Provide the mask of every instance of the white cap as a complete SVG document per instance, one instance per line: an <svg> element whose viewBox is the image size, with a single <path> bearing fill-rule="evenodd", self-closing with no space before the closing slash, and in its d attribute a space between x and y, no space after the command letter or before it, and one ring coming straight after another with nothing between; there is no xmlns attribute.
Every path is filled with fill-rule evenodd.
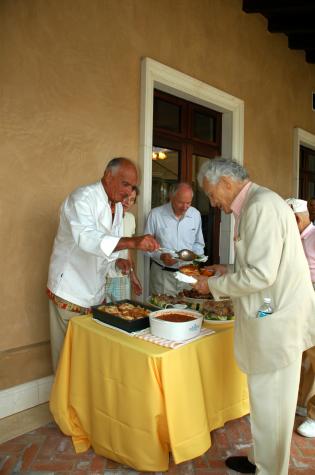
<svg viewBox="0 0 315 475"><path fill-rule="evenodd" d="M290 198L286 199L287 204L292 208L294 213L300 213L307 212L308 210L307 205L307 201L299 199L293 198Z"/></svg>

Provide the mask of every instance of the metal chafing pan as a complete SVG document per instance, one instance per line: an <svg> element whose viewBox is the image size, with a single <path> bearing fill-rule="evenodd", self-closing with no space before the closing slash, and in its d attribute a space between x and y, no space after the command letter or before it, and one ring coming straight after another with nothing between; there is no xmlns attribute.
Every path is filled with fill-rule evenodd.
<svg viewBox="0 0 315 475"><path fill-rule="evenodd" d="M129 303L142 308L147 309L151 312L156 311L157 307L148 304L144 304L130 299L124 299L126 300L117 301L116 304L110 303L106 304L102 304L92 307L93 318L102 322L108 325L119 328L127 332L132 332L141 330L150 327L149 316L142 317L136 320L126 320L120 316L111 314L106 312L106 307L114 306L125 303Z"/></svg>

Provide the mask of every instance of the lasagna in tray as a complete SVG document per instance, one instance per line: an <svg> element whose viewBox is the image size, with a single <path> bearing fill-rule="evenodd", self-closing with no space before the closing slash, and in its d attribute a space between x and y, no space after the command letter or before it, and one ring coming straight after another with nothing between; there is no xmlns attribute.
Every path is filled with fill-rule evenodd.
<svg viewBox="0 0 315 475"><path fill-rule="evenodd" d="M136 320L148 316L151 311L140 306L129 303L123 303L115 305L103 305L98 307L99 310L107 313L108 314L122 318L125 320Z"/></svg>

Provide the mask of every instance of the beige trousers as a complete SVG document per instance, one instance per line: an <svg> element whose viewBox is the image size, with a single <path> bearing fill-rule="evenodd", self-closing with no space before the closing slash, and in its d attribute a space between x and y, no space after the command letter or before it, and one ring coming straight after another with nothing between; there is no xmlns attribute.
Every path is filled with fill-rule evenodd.
<svg viewBox="0 0 315 475"><path fill-rule="evenodd" d="M52 363L54 373L55 373L58 365L59 358L63 344L64 338L66 333L69 320L74 317L81 315L76 312L72 312L68 310L62 309L55 304L50 300L49 301L50 332L51 347Z"/></svg>
<svg viewBox="0 0 315 475"><path fill-rule="evenodd" d="M174 272L171 272L164 270L158 265L154 262L152 262L150 272L150 295L164 294L168 295L175 296L184 289L191 289L191 286L188 285L177 280L174 276Z"/></svg>
<svg viewBox="0 0 315 475"><path fill-rule="evenodd" d="M294 422L300 375L301 360L302 354L292 363L286 367L270 373L248 375L248 382L250 401L250 412L251 428L253 439L253 448L249 458L251 462L256 464L256 475L288 475L291 441Z"/></svg>

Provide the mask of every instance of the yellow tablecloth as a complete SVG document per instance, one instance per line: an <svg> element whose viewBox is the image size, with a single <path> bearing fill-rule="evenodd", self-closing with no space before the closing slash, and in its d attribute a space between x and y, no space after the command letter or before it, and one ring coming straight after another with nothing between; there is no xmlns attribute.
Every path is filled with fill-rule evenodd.
<svg viewBox="0 0 315 475"><path fill-rule="evenodd" d="M99 454L142 471L163 471L168 469L170 450L176 463L194 458L204 453L211 446L210 431L223 425L226 421L243 416L249 412L246 378L237 367L233 355L233 327L213 327L217 332L175 350L155 345L102 326L92 320L91 316L75 317L70 321L50 400L51 411L61 430L71 436L77 452L85 451L91 446Z"/></svg>

